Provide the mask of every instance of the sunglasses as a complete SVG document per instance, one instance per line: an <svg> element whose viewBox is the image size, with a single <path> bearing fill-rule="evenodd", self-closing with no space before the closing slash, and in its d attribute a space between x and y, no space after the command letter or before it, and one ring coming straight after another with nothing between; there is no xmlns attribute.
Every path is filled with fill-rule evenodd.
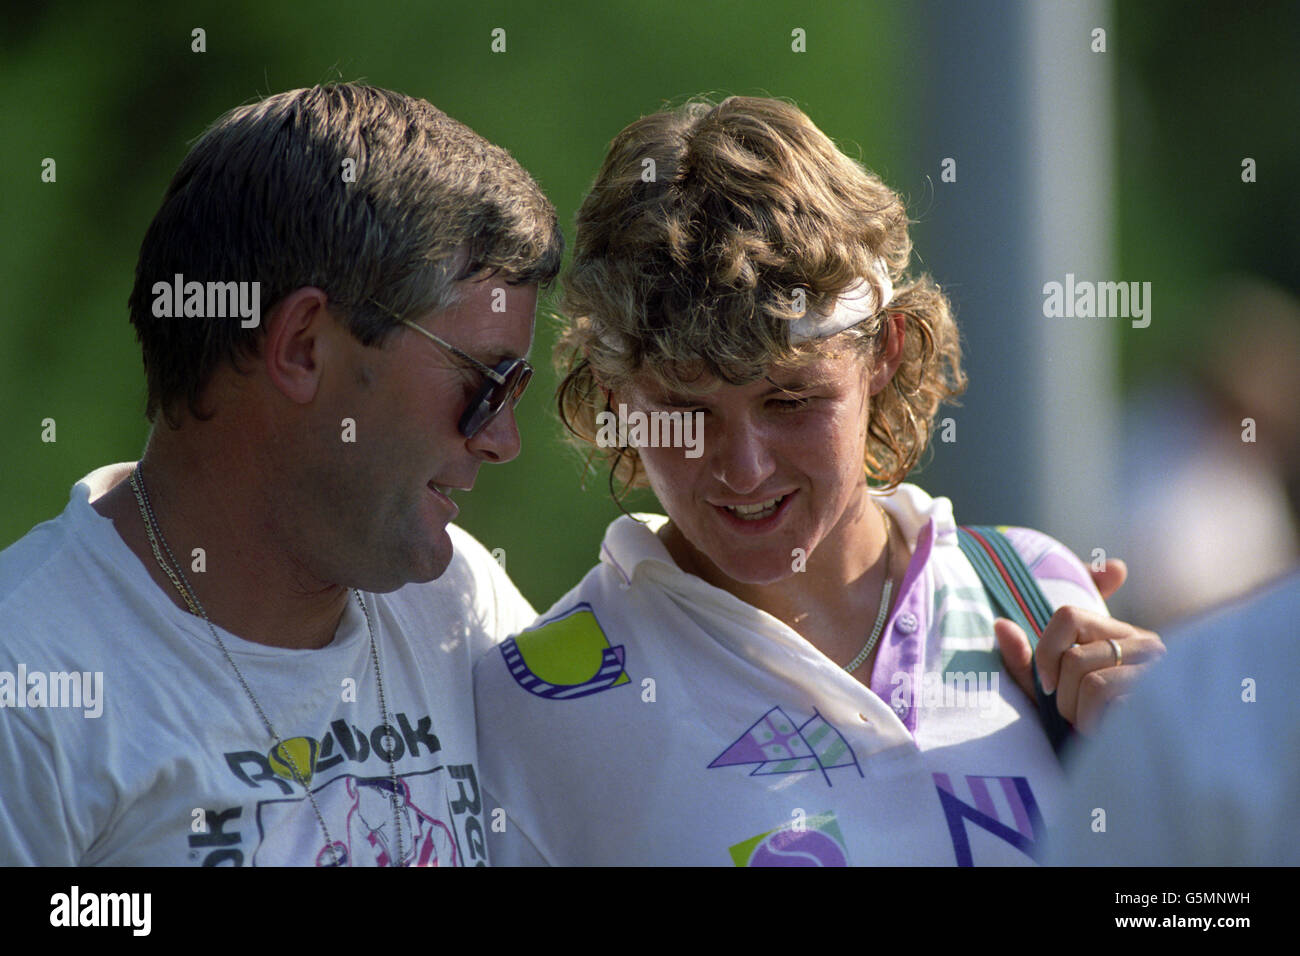
<svg viewBox="0 0 1300 956"><path fill-rule="evenodd" d="M512 407L517 404L533 375L533 369L525 359L504 359L493 369L436 335L408 320L402 319L401 324L425 336L476 368L486 378L480 390L464 411L458 425L460 433L467 439L472 439L498 415L510 403Z"/></svg>

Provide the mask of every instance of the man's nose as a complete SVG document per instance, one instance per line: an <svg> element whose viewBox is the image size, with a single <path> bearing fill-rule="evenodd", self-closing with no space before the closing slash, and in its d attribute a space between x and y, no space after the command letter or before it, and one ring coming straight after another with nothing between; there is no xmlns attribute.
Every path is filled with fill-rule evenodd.
<svg viewBox="0 0 1300 956"><path fill-rule="evenodd" d="M517 457L521 449L521 439L517 425L513 403L508 401L505 408L480 430L467 444L472 452L487 461L495 463L505 463Z"/></svg>

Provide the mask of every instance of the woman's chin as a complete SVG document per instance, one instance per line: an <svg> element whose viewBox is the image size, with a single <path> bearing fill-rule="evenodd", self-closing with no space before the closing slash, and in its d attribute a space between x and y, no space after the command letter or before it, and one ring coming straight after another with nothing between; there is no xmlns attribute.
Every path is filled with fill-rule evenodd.
<svg viewBox="0 0 1300 956"><path fill-rule="evenodd" d="M787 543L778 545L773 540L762 544L754 540L737 541L729 535L702 535L694 542L681 532L680 525L671 524L666 528L665 543L679 565L726 589L729 583L751 587L762 587L777 584L803 572L810 549L806 547L794 547Z"/></svg>
<svg viewBox="0 0 1300 956"><path fill-rule="evenodd" d="M756 558L745 560L739 560L733 555L720 562L716 561L712 562L725 578L738 584L754 587L770 586L791 578L802 571L802 560L800 554L786 555L770 558Z"/></svg>

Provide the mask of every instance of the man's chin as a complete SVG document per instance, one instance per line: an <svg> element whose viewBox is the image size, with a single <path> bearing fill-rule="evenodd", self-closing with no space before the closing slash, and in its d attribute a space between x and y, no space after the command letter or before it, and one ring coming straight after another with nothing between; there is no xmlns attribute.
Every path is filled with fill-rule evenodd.
<svg viewBox="0 0 1300 956"><path fill-rule="evenodd" d="M449 567L451 562L452 556L449 549L444 559L441 557L436 558L427 575L415 578L411 583L426 583L442 577Z"/></svg>
<svg viewBox="0 0 1300 956"><path fill-rule="evenodd" d="M413 565L406 583L426 583L436 580L444 575L450 566L453 556L453 550L450 538L444 531L440 542L430 551L422 555L422 560Z"/></svg>
<svg viewBox="0 0 1300 956"><path fill-rule="evenodd" d="M371 593L390 593L410 584L421 584L436 580L445 574L453 559L453 550L450 538L444 530L441 541L436 543L433 547L409 557L397 567L390 566L387 573L375 576L372 584L361 585L359 589Z"/></svg>

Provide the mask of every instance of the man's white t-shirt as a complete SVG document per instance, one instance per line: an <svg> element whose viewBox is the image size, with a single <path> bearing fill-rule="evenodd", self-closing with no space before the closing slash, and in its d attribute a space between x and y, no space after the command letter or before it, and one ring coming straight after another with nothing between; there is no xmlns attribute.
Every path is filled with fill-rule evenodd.
<svg viewBox="0 0 1300 956"><path fill-rule="evenodd" d="M386 704L394 726L386 726L379 703L367 625L358 603L350 600L332 643L318 650L292 650L251 643L222 630L222 639L286 747L279 752L204 621L175 607L91 502L123 477L125 465L99 469L75 485L66 511L0 553L0 766L5 779L0 807L0 865L331 865L337 858L346 865L396 865L398 823L404 865L472 865L485 863L485 812L479 780L471 681L471 663L497 641L529 624L536 614L483 547L463 530L449 527L455 555L441 578L385 594L364 594L374 622ZM289 763L305 770L333 848ZM391 754L398 778L396 825L389 760Z"/></svg>
<svg viewBox="0 0 1300 956"><path fill-rule="evenodd" d="M654 532L666 519L661 516L623 517L610 524L598 565L532 628L487 653L474 671L487 813L504 809L488 836L494 864L839 865L1012 865L1032 863L1042 855L1045 813L1061 800L1064 777L1033 705L1002 668L993 631L993 613L975 571L960 550L949 501L907 484L879 500L906 537L913 555L886 627L868 689L780 620L678 568ZM1038 532L1011 528L1005 533L1038 579L1049 602L1106 611L1085 569L1067 549Z"/></svg>

